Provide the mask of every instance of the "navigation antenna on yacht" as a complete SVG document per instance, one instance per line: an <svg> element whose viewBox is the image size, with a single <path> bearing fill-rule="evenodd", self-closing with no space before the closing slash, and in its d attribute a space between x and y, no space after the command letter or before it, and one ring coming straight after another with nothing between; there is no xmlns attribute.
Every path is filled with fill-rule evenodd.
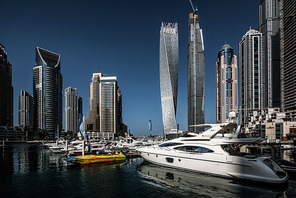
<svg viewBox="0 0 296 198"><path fill-rule="evenodd" d="M230 111L232 112L229 112L228 118L228 122L231 123L235 123L236 121L236 117L237 119L236 113L234 111Z"/></svg>
<svg viewBox="0 0 296 198"><path fill-rule="evenodd" d="M193 10L193 14L196 14L198 10L196 5L195 9L192 2L192 0L189 0L192 8Z"/></svg>

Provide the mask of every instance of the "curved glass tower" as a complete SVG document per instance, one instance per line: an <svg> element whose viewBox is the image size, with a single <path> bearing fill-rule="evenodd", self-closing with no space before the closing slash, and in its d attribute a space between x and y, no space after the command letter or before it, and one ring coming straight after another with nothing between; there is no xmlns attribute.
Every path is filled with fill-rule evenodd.
<svg viewBox="0 0 296 198"><path fill-rule="evenodd" d="M61 131L62 127L62 76L60 70L60 55L41 48L36 46L36 65L33 69L33 77L34 111L34 125L36 129L45 130L48 134L49 137L54 137L55 133Z"/></svg>
<svg viewBox="0 0 296 198"><path fill-rule="evenodd" d="M177 131L176 120L177 96L178 86L178 53L179 55L178 48L178 30L177 23L162 23L160 34L160 78L161 100L162 107L163 129L164 135L169 133L173 130Z"/></svg>
<svg viewBox="0 0 296 198"><path fill-rule="evenodd" d="M205 105L204 101L205 95L205 64L204 47L202 30L199 25L199 18L197 14L190 13L189 18L189 33L188 56L188 130L192 132L197 132L201 129L190 127L192 125L204 124L205 120Z"/></svg>

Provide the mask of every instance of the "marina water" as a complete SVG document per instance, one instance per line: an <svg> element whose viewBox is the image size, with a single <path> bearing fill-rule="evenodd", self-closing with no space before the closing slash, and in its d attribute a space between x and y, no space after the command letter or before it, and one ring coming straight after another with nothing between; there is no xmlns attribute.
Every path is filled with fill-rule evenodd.
<svg viewBox="0 0 296 198"><path fill-rule="evenodd" d="M63 160L64 156L55 154L38 144L8 144L0 149L0 197L80 197L84 196L91 197L193 197L296 197L295 190L295 179L291 178L286 185L278 188L265 186L259 186L256 184L242 184L232 180L215 177L197 173L191 173L158 166L148 163L139 158L128 159L124 162L118 163L96 164L75 166L68 164Z"/></svg>

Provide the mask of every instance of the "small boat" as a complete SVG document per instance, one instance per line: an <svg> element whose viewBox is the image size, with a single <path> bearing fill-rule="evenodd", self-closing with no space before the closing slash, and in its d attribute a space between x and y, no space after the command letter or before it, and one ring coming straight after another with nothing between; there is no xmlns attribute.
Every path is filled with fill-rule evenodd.
<svg viewBox="0 0 296 198"><path fill-rule="evenodd" d="M60 154L64 152L61 151L62 148L58 146L50 146L49 148L52 152L56 154Z"/></svg>
<svg viewBox="0 0 296 198"><path fill-rule="evenodd" d="M100 153L104 150L105 145L101 143L91 143L90 148L87 144L85 147L85 152L83 152L87 155L94 154L92 155ZM82 144L79 145L75 147L76 149L71 151L70 154L71 155L81 156L82 154Z"/></svg>
<svg viewBox="0 0 296 198"><path fill-rule="evenodd" d="M113 153L104 154L94 155L87 155L74 157L68 158L63 159L68 162L81 164L85 164L100 163L109 162L122 161L126 159L126 156L121 152L117 152Z"/></svg>

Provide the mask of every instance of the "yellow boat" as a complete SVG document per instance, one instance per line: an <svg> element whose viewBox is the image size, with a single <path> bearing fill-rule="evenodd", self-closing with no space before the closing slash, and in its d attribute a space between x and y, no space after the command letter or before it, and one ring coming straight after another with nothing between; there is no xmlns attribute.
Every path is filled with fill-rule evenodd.
<svg viewBox="0 0 296 198"><path fill-rule="evenodd" d="M126 159L126 156L121 152L116 152L114 153L103 154L95 155L88 155L73 157L64 159L65 161L73 163L86 164L98 163L109 162L122 161Z"/></svg>

